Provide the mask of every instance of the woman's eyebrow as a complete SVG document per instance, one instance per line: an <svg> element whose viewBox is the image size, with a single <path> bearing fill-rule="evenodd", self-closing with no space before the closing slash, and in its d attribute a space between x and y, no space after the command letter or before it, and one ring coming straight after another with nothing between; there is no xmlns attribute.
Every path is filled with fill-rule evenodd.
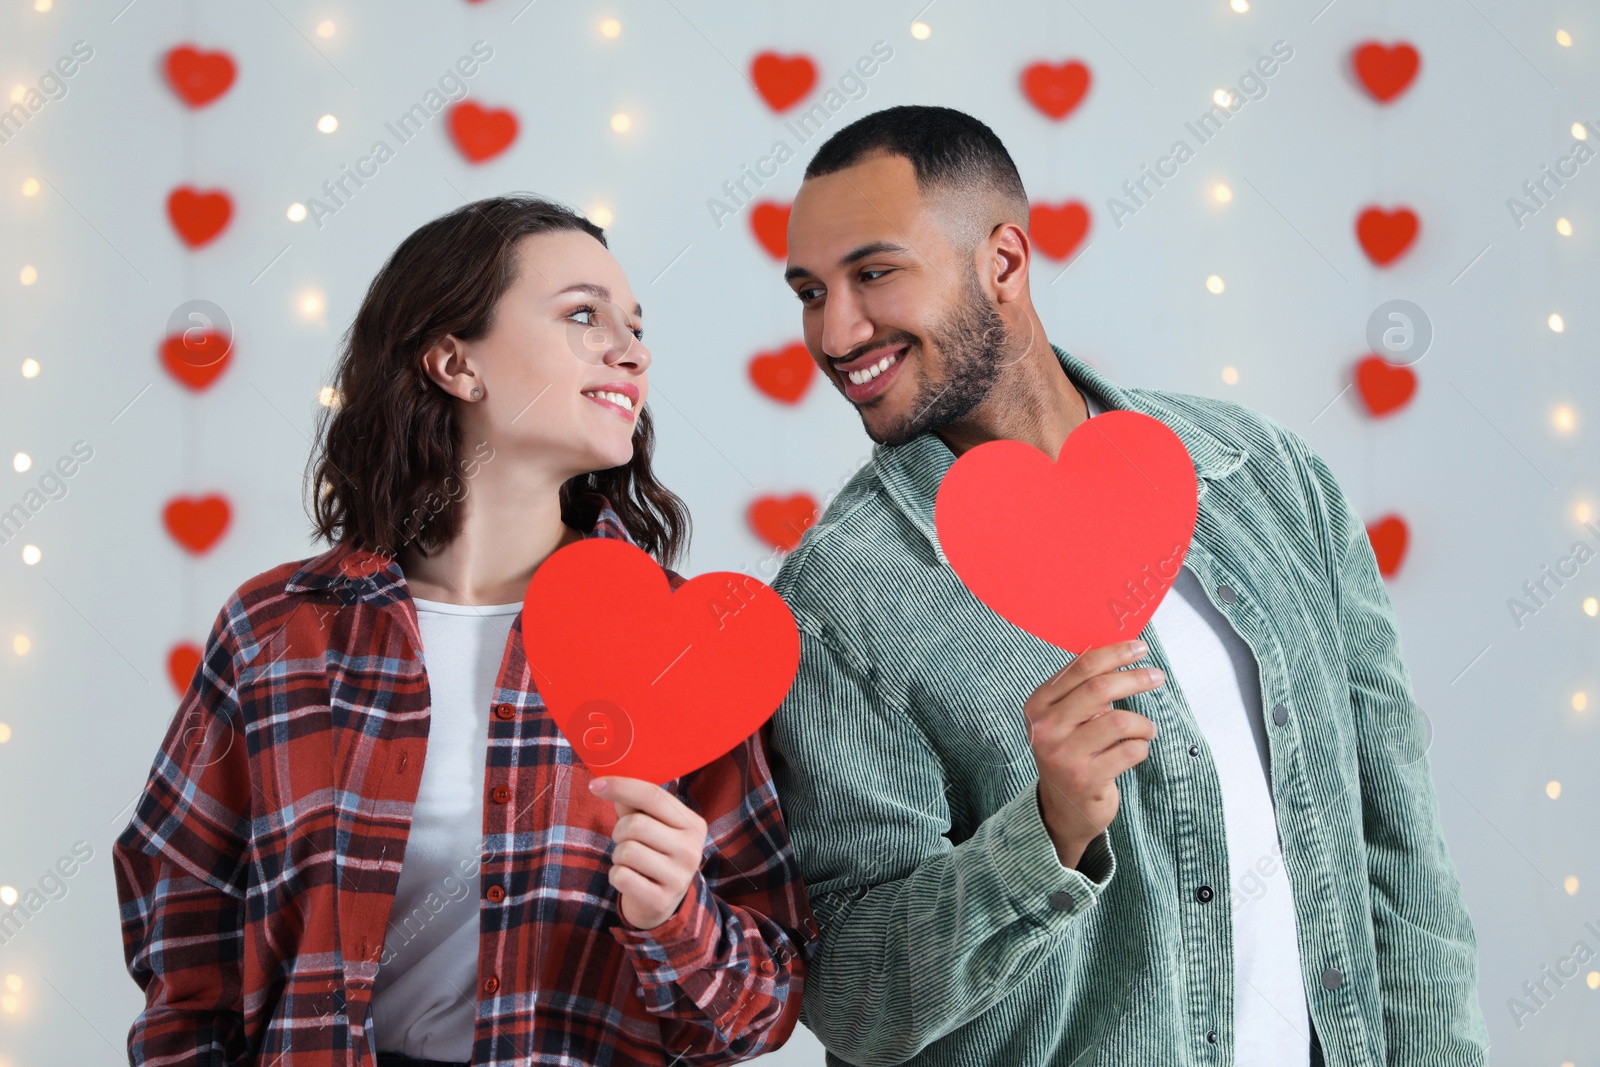
<svg viewBox="0 0 1600 1067"><path fill-rule="evenodd" d="M607 301L612 301L612 296L610 291L607 287L593 283L581 283L572 284L558 291L555 295L559 296L569 292L580 292ZM642 316L642 306L636 302L632 313L636 316Z"/></svg>

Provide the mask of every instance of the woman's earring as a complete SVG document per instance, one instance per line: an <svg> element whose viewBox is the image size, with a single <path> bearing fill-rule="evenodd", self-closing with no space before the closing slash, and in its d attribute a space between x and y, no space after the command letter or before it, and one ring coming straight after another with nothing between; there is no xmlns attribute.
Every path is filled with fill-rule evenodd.
<svg viewBox="0 0 1600 1067"><path fill-rule="evenodd" d="M474 387L469 395L471 400L477 400L481 398L483 394L483 390L479 387Z"/></svg>

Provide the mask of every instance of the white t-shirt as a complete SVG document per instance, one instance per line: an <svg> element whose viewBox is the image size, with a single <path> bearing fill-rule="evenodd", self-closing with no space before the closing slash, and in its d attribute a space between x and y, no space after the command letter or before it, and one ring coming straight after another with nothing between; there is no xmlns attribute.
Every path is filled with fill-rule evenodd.
<svg viewBox="0 0 1600 1067"><path fill-rule="evenodd" d="M1282 856L1270 786L1270 765L1257 664L1251 650L1207 596L1193 570L1185 564L1150 620L1171 668L1166 685L1177 685L1199 726L1214 763L1222 794L1231 892L1215 886L1212 907L1232 899L1235 960L1235 1067L1309 1067L1311 1038L1293 902ZM1081 390L1092 417L1104 409ZM1197 887L1185 886L1182 891L1191 895Z"/></svg>
<svg viewBox="0 0 1600 1067"><path fill-rule="evenodd" d="M493 692L513 621L523 604L459 605L414 598L431 700L429 736L415 807L371 1006L376 1049L435 1061L470 1062L476 1013L483 808L490 710Z"/></svg>

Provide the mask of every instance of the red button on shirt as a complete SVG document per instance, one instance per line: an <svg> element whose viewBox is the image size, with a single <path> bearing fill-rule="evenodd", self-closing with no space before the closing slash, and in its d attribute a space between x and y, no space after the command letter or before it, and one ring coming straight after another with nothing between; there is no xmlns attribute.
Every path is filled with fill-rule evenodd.
<svg viewBox="0 0 1600 1067"><path fill-rule="evenodd" d="M487 899L493 903L498 903L504 900L506 894L504 888L498 885L490 887L487 891Z"/></svg>
<svg viewBox="0 0 1600 1067"><path fill-rule="evenodd" d="M494 802L498 804L504 804L508 802L511 796L511 790L505 786L497 786L492 791L491 795Z"/></svg>
<svg viewBox="0 0 1600 1067"><path fill-rule="evenodd" d="M508 720L514 718L516 711L515 707L510 704L500 704L495 707L495 713L501 720Z"/></svg>
<svg viewBox="0 0 1600 1067"><path fill-rule="evenodd" d="M494 994L498 989L500 984L498 978L494 976L488 976L482 983L482 989L485 994Z"/></svg>

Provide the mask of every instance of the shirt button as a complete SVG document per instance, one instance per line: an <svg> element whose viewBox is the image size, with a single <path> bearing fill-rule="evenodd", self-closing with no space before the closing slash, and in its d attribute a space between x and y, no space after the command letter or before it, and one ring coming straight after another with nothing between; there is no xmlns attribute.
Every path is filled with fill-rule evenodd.
<svg viewBox="0 0 1600 1067"><path fill-rule="evenodd" d="M1222 584L1217 587L1217 596L1226 604L1233 604L1237 599L1237 593L1230 585Z"/></svg>
<svg viewBox="0 0 1600 1067"><path fill-rule="evenodd" d="M498 978L494 976L489 976L483 980L481 987L483 992L487 994L494 994L498 989L500 985Z"/></svg>
<svg viewBox="0 0 1600 1067"><path fill-rule="evenodd" d="M1048 903L1051 909L1057 911L1068 911L1075 905L1074 897L1067 891L1059 890L1049 894Z"/></svg>
<svg viewBox="0 0 1600 1067"><path fill-rule="evenodd" d="M1191 744L1188 749L1188 754L1192 757L1198 757L1200 754L1200 746Z"/></svg>
<svg viewBox="0 0 1600 1067"><path fill-rule="evenodd" d="M1195 899L1200 903L1206 903L1213 899L1214 893L1211 887L1204 885L1200 885L1195 891Z"/></svg>
<svg viewBox="0 0 1600 1067"><path fill-rule="evenodd" d="M503 785L494 787L491 794L493 801L498 804L503 804L508 803L511 796L511 792L509 788Z"/></svg>
<svg viewBox="0 0 1600 1067"><path fill-rule="evenodd" d="M495 713L497 717L503 720L509 720L515 717L516 711L515 707L510 704L500 704L495 707Z"/></svg>
<svg viewBox="0 0 1600 1067"><path fill-rule="evenodd" d="M504 888L498 885L494 885L488 888L486 895L488 900L492 903L500 903L505 899L506 893Z"/></svg>
<svg viewBox="0 0 1600 1067"><path fill-rule="evenodd" d="M1208 1030L1205 1035L1207 1042L1215 1044L1218 1040L1218 1035L1216 1030Z"/></svg>
<svg viewBox="0 0 1600 1067"><path fill-rule="evenodd" d="M1280 727L1286 724L1288 717L1288 712L1286 706L1280 703L1273 708L1272 714L1273 722Z"/></svg>
<svg viewBox="0 0 1600 1067"><path fill-rule="evenodd" d="M1329 990L1334 990L1338 988L1342 985L1344 977L1341 971L1335 968L1330 967L1324 971L1321 977L1321 983L1323 987Z"/></svg>

